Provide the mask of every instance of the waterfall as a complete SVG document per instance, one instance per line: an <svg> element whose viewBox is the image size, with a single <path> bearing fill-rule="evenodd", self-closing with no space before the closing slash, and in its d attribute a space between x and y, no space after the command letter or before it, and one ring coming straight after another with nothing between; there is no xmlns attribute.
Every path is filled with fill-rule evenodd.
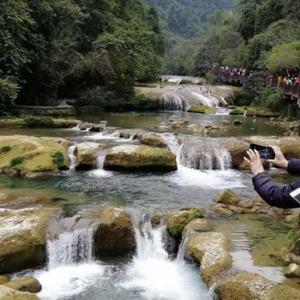
<svg viewBox="0 0 300 300"><path fill-rule="evenodd" d="M212 107L217 107L221 105L226 105L226 101L224 99L218 98L210 94L210 89L206 90L202 87L196 86L190 86L188 87L183 87L170 89L160 96L160 104L163 109L166 110L187 111L191 106L202 105Z"/></svg>
<svg viewBox="0 0 300 300"><path fill-rule="evenodd" d="M200 279L197 267L188 264L180 257L174 260L171 260L164 248L163 241L163 234L166 229L163 225L157 228L153 228L151 224L150 218L145 215L143 217L135 218L135 228L137 247L136 254L133 259L131 264L126 268L126 279L120 284L123 288L140 292L142 297L146 299L184 300L204 300L213 299L208 297L208 291L206 286Z"/></svg>
<svg viewBox="0 0 300 300"><path fill-rule="evenodd" d="M76 166L76 160L75 151L76 147L77 146L73 145L69 147L68 152L70 163L69 169L71 170L75 170Z"/></svg>
<svg viewBox="0 0 300 300"><path fill-rule="evenodd" d="M104 170L104 166L105 156L106 154L104 152L100 152L97 157L97 169L95 170L90 171L89 174L92 177L111 177L113 174L113 172Z"/></svg>
<svg viewBox="0 0 300 300"><path fill-rule="evenodd" d="M210 170L227 170L231 168L232 162L231 156L228 150L219 143L216 139L204 138L197 139L196 137L186 137L181 140L182 144L180 146L175 136L171 134L161 134L162 138L166 141L171 151L176 155L177 159L178 167L184 166L191 169Z"/></svg>
<svg viewBox="0 0 300 300"><path fill-rule="evenodd" d="M59 234L57 238L53 240L48 240L47 245L48 261L48 265L49 269L57 267L61 265L69 265L86 262L91 262L93 258L93 244L94 228L83 228L70 232L66 232Z"/></svg>

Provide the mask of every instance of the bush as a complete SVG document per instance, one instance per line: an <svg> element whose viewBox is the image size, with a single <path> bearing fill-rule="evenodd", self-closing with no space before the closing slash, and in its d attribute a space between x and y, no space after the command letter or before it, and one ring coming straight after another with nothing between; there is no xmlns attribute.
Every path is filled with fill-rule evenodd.
<svg viewBox="0 0 300 300"><path fill-rule="evenodd" d="M38 117L28 116L24 118L25 127L26 126L30 128L51 128L55 127L55 124L52 118L48 117Z"/></svg>
<svg viewBox="0 0 300 300"><path fill-rule="evenodd" d="M238 106L249 106L254 99L255 96L249 91L244 89L240 89L242 90L235 91L234 94L227 99L229 103Z"/></svg>
<svg viewBox="0 0 300 300"><path fill-rule="evenodd" d="M6 153L10 151L12 148L13 147L6 145L8 146L4 146L0 148L0 155L2 153Z"/></svg>
<svg viewBox="0 0 300 300"><path fill-rule="evenodd" d="M255 100L255 103L259 105L267 108L272 111L277 112L282 110L287 106L287 102L284 98L282 92L276 89L268 88L264 88L260 90L258 95Z"/></svg>
<svg viewBox="0 0 300 300"><path fill-rule="evenodd" d="M59 168L64 166L64 158L63 154L59 151L56 152L52 155L53 163L56 164Z"/></svg>
<svg viewBox="0 0 300 300"><path fill-rule="evenodd" d="M208 81L208 83L213 85L218 83L218 77L211 71L209 71L206 75L206 77Z"/></svg>
<svg viewBox="0 0 300 300"><path fill-rule="evenodd" d="M11 164L10 162L11 167L13 167L17 165L22 164L25 159L25 157L21 156L19 156L11 160Z"/></svg>

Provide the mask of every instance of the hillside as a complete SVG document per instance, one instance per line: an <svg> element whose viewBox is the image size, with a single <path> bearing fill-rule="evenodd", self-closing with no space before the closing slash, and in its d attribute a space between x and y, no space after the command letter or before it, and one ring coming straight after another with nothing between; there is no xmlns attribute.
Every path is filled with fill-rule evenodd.
<svg viewBox="0 0 300 300"><path fill-rule="evenodd" d="M207 22L207 16L216 11L217 10L226 10L231 9L235 0L166 0L146 0L146 2L156 8L158 12L160 17L164 24L166 30L170 31L179 35L182 37L187 37L189 38L194 36L198 33L201 26Z"/></svg>

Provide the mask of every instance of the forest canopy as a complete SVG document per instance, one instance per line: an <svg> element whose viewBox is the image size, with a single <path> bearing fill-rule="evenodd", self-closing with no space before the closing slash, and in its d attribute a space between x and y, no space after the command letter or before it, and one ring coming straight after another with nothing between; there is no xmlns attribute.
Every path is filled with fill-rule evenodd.
<svg viewBox="0 0 300 300"><path fill-rule="evenodd" d="M66 98L83 97L85 92L94 89L101 92L101 99L116 97L127 98L133 93L133 85L135 81L145 81L155 79L161 72L163 48L162 36L160 32L156 11L139 0L8 0L0 2L0 97L2 105L8 105L16 101L22 104L55 104L58 99Z"/></svg>
<svg viewBox="0 0 300 300"><path fill-rule="evenodd" d="M202 64L217 63L234 67L244 67L256 70L259 70L268 68L272 71L278 71L283 68L291 67L291 60L296 68L300 63L297 59L298 55L294 52L300 51L296 43L300 37L300 2L288 0L240 0L232 12L219 15L218 22L213 18L209 24L208 29L198 51L196 66L200 68ZM289 57L289 52L294 58Z"/></svg>

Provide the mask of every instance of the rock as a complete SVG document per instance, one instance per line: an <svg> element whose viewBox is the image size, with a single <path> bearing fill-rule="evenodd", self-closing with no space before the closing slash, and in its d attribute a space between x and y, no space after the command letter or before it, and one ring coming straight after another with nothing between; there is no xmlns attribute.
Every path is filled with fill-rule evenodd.
<svg viewBox="0 0 300 300"><path fill-rule="evenodd" d="M246 152L249 148L249 143L237 138L228 138L226 139L222 139L222 144L229 152L231 156L232 160L232 167L236 169L248 170L249 166L244 161L244 157L246 154Z"/></svg>
<svg viewBox="0 0 300 300"><path fill-rule="evenodd" d="M171 236L177 239L180 239L183 231L186 225L190 223L193 220L199 218L203 218L205 213L203 209L201 208L187 208L182 210L172 213L167 217L166 222L166 227Z"/></svg>
<svg viewBox="0 0 300 300"><path fill-rule="evenodd" d="M0 299L3 300L36 300L40 299L34 294L25 292L20 292L16 290L12 289L2 285L0 285Z"/></svg>
<svg viewBox="0 0 300 300"><path fill-rule="evenodd" d="M153 227L159 227L157 226L161 225L162 222L164 217L161 213L158 213L154 214L151 218L151 223Z"/></svg>
<svg viewBox="0 0 300 300"><path fill-rule="evenodd" d="M234 127L237 127L242 126L243 122L241 120L235 119L232 123Z"/></svg>
<svg viewBox="0 0 300 300"><path fill-rule="evenodd" d="M203 105L200 105L196 106L191 106L188 110L188 112L195 113L212 114L216 114L217 109L216 108L216 107L205 106Z"/></svg>
<svg viewBox="0 0 300 300"><path fill-rule="evenodd" d="M201 264L200 273L203 280L209 285L211 285L220 273L230 268L232 264L232 258L229 252L229 241L225 235L221 233L215 232L207 232L203 233L199 233L191 234L188 238L188 244L187 248L190 255Z"/></svg>
<svg viewBox="0 0 300 300"><path fill-rule="evenodd" d="M157 135L147 135L149 136L144 136L140 141L141 144L152 147L159 148L163 148L168 149L168 145L166 143L162 138Z"/></svg>
<svg viewBox="0 0 300 300"><path fill-rule="evenodd" d="M97 164L97 157L99 153L99 151L104 149L108 146L105 145L92 142L85 142L83 143L77 144L75 149L76 161L76 169L85 170L93 169Z"/></svg>
<svg viewBox="0 0 300 300"><path fill-rule="evenodd" d="M245 209L242 208L237 206L232 205L228 205L228 209L229 209L234 213L240 214L244 214L246 212Z"/></svg>
<svg viewBox="0 0 300 300"><path fill-rule="evenodd" d="M99 221L95 234L95 253L97 257L110 256L122 255L134 251L136 246L135 235L133 224L130 215L124 210L119 208L109 207L99 207L101 208L96 208L88 212L87 216L92 219Z"/></svg>
<svg viewBox="0 0 300 300"><path fill-rule="evenodd" d="M219 194L215 196L214 201L218 203L221 203L229 205L236 205L240 202L241 198L233 191L229 189L227 189L225 190Z"/></svg>
<svg viewBox="0 0 300 300"><path fill-rule="evenodd" d="M142 138L145 133L145 131L141 129L124 129L119 132L119 137L122 138L127 139L138 140L142 139Z"/></svg>
<svg viewBox="0 0 300 300"><path fill-rule="evenodd" d="M7 287L20 291L33 293L37 293L41 291L42 289L42 287L39 281L33 277L19 277L21 278L17 278L13 279L7 283L3 284Z"/></svg>
<svg viewBox="0 0 300 300"><path fill-rule="evenodd" d="M122 146L113 147L107 154L105 158L104 167L105 169L112 170L140 171L173 171L177 169L176 156L171 152L165 149L157 148L153 148L148 146L140 145L124 145Z"/></svg>
<svg viewBox="0 0 300 300"><path fill-rule="evenodd" d="M53 218L59 214L60 210L53 208L27 208L25 209L14 210L8 209L0 209L0 274L11 273L39 266L45 262L46 256L46 230L51 218Z"/></svg>
<svg viewBox="0 0 300 300"><path fill-rule="evenodd" d="M290 264L284 269L284 275L287 277L296 277L300 278L300 265L298 265L294 263Z"/></svg>
<svg viewBox="0 0 300 300"><path fill-rule="evenodd" d="M299 300L300 296L299 291L286 285L280 284L275 283L257 274L244 272L239 274L235 276L224 280L218 283L215 291L218 296L220 300L281 300L285 299L292 300Z"/></svg>
<svg viewBox="0 0 300 300"><path fill-rule="evenodd" d="M169 255L174 257L175 258L178 252L179 245L179 241L170 235L168 231L166 230L164 230L162 236L162 240L163 246L165 250Z"/></svg>
<svg viewBox="0 0 300 300"><path fill-rule="evenodd" d="M10 281L10 278L8 276L0 275L0 285L1 285Z"/></svg>
<svg viewBox="0 0 300 300"><path fill-rule="evenodd" d="M205 218L197 218L188 223L185 227L182 234L184 236L190 232L196 231L197 232L203 232L211 230L207 219Z"/></svg>
<svg viewBox="0 0 300 300"><path fill-rule="evenodd" d="M253 202L248 201L244 200L242 200L238 202L237 205L238 207L246 209L250 209L253 208Z"/></svg>
<svg viewBox="0 0 300 300"><path fill-rule="evenodd" d="M211 207L211 208L213 211L222 215L228 216L232 216L233 214L233 213L225 204L219 203L221 204L213 204Z"/></svg>
<svg viewBox="0 0 300 300"><path fill-rule="evenodd" d="M63 139L49 138L42 137L22 136L14 135L16 136L0 136L0 160L0 171L10 176L22 175L20 176L30 177L37 174L47 174L59 171L60 169L64 169L68 167L69 163L68 153L63 141Z"/></svg>
<svg viewBox="0 0 300 300"><path fill-rule="evenodd" d="M291 249L291 253L296 254L294 255L300 256L300 238L298 238L293 245Z"/></svg>

